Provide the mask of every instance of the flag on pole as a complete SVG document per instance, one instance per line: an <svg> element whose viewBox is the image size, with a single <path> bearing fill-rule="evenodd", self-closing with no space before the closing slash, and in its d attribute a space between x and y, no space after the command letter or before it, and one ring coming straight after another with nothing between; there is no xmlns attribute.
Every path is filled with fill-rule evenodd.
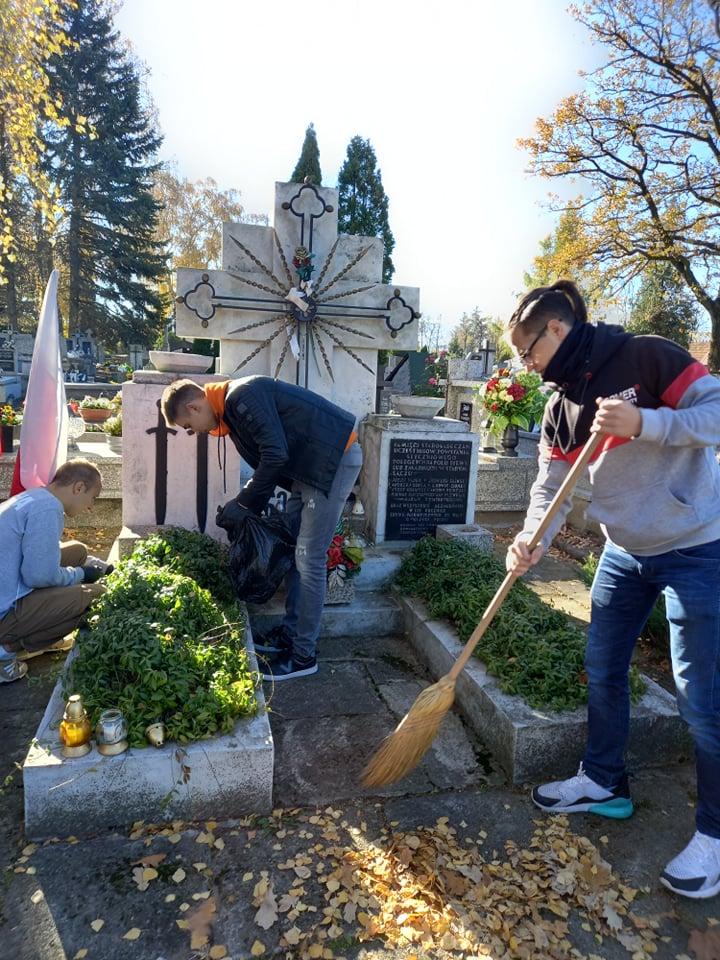
<svg viewBox="0 0 720 960"><path fill-rule="evenodd" d="M67 458L68 417L63 373L57 300L58 270L53 270L45 292L34 347L21 428L19 451L16 460L10 495L14 496L23 490L48 484L57 469Z"/></svg>

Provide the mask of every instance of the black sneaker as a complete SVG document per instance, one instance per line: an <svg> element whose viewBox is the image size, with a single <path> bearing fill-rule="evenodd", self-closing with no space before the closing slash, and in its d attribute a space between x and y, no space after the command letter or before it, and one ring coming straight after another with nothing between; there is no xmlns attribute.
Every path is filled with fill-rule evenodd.
<svg viewBox="0 0 720 960"><path fill-rule="evenodd" d="M284 625L280 624L270 630L266 633L259 633L253 637L253 641L256 652L265 656L281 654L285 656L291 653L292 649L293 638Z"/></svg>
<svg viewBox="0 0 720 960"><path fill-rule="evenodd" d="M281 654L272 658L264 669L262 674L265 681L272 681L276 682L309 676L318 672L318 665L315 657L301 658Z"/></svg>

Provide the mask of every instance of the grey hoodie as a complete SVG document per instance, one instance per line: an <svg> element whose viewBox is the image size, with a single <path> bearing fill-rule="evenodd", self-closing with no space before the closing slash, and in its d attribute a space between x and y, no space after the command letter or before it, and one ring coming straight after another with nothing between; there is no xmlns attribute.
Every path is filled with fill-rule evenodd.
<svg viewBox="0 0 720 960"><path fill-rule="evenodd" d="M643 428L636 439L608 437L602 442L588 468L593 498L587 515L599 522L609 541L633 554L647 556L690 547L720 539L720 469L713 449L720 443L720 382L678 345L656 336L632 336L621 329L599 324L574 327L545 371L545 378L559 385L545 411L539 455L539 468L521 538L528 540L589 436L597 399L618 396L640 407ZM569 497L542 542L547 547L560 529L572 504Z"/></svg>

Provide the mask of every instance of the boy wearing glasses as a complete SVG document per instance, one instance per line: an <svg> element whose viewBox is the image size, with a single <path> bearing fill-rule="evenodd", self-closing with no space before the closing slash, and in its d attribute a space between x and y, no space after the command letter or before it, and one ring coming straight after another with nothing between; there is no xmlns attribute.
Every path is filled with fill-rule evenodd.
<svg viewBox="0 0 720 960"><path fill-rule="evenodd" d="M588 324L585 304L573 283L563 281L533 290L522 299L509 324L509 336L518 358L558 388L546 407L542 426L539 468L523 530L507 552L507 567L520 575L539 560L562 524L571 504L569 498L542 542L531 554L526 543L592 431L605 434L588 468L594 496L587 514L599 521L607 538L591 590L592 610L585 663L588 680L588 742L577 776L533 788L533 803L549 813L589 812L620 820L633 814L624 757L629 733L629 667L634 645L661 591L665 595L678 708L688 724L696 746L698 796L695 833L686 848L665 867L660 882L677 893L690 898L708 898L720 892L720 471L714 449L720 441L720 382L680 346L659 336L633 336L619 327Z"/></svg>

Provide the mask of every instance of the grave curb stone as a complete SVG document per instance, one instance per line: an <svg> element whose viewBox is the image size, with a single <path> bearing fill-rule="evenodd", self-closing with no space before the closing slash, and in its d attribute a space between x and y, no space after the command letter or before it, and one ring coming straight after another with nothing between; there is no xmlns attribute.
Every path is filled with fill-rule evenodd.
<svg viewBox="0 0 720 960"><path fill-rule="evenodd" d="M478 658L472 658L458 678L455 693L455 704L471 727L493 753L513 784L561 777L575 773L583 755L587 729L585 708L561 713L532 709L519 697L502 692L497 681ZM628 768L664 765L688 758L692 753L692 746L686 726L678 714L673 696L649 678L643 677L647 689L640 702L632 707L628 756ZM463 648L457 633L448 623L431 619L426 607L420 600L403 596L397 595L408 637L414 649L436 679L448 673Z"/></svg>
<svg viewBox="0 0 720 960"><path fill-rule="evenodd" d="M256 716L240 719L232 733L182 746L170 741L160 748L132 748L113 758L100 755L95 747L83 757L70 759L61 757L58 727L64 708L61 677L57 683L23 765L25 813L25 834L31 839L73 835L82 836L125 827L141 820L149 823L232 818L254 813L266 814L272 811L274 748L262 685L256 691L258 710ZM176 751L183 750L182 761L191 769L189 783L183 785ZM248 620L247 634L250 670L258 669Z"/></svg>

